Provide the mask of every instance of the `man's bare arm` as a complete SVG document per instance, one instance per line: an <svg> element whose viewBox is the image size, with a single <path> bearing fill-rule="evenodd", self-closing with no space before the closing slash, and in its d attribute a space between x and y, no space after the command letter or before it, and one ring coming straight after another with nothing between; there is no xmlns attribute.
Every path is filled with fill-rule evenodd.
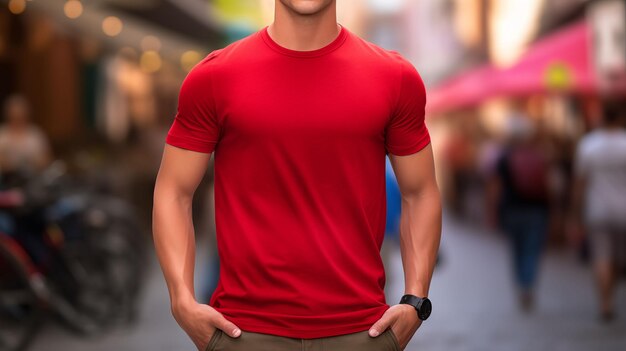
<svg viewBox="0 0 626 351"><path fill-rule="evenodd" d="M442 214L440 193L436 181L432 148L430 144L415 154L403 156L389 154L390 159L399 187L402 199L400 232L400 241L405 280L405 293L423 297L427 296L435 264L441 236L441 218ZM370 336L377 336L390 326L403 350L421 324L413 307L406 304L397 304L390 307L378 321L370 329Z"/></svg>
<svg viewBox="0 0 626 351"><path fill-rule="evenodd" d="M166 144L156 182L154 191L153 214L153 235L155 248L169 291L172 313L176 320L192 339L199 349L203 348L213 331L206 326L214 326L234 337L239 336L234 332L239 329L210 306L196 303L194 288L195 244L195 235L192 218L192 204L193 196L206 171L211 154L182 149Z"/></svg>
<svg viewBox="0 0 626 351"><path fill-rule="evenodd" d="M155 247L167 284L172 304L195 300L193 279L195 259L195 237L191 214L193 195L206 170L210 155L178 148L166 144L156 182L154 192L153 215L153 234Z"/></svg>
<svg viewBox="0 0 626 351"><path fill-rule="evenodd" d="M402 200L400 230L400 242L405 281L405 294L411 294L422 297L428 296L430 284L440 244L442 212L440 193L436 180L432 148L430 144L421 151L411 155L403 156L390 155L390 159L400 189Z"/></svg>

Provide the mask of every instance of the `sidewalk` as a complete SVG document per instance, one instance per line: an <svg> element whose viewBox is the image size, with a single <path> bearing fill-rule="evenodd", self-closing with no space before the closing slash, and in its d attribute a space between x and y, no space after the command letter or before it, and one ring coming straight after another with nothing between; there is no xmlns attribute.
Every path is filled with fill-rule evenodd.
<svg viewBox="0 0 626 351"><path fill-rule="evenodd" d="M430 319L422 325L406 349L408 351L488 351L492 350L505 351L578 351L621 351L626 350L626 290L622 285L617 322L607 327L597 323L595 299L590 272L567 253L550 252L545 261L541 275L536 312L529 316L518 312L510 278L507 245L502 237L473 228L469 228L445 219L442 246L443 259L434 276L430 295L433 302L433 313ZM82 339L74 337L54 326L47 327L34 343L32 351L64 351L79 350L102 351L118 350L123 351L166 351L195 350L194 346L170 315L168 293L156 259L151 269L152 275L146 288L139 322L136 326L119 328L110 334L94 339ZM389 296L396 296L389 304L396 303L403 291L402 268L398 248L390 247L397 252L388 268ZM196 285L200 287L200 277L204 272L205 252L201 245L197 254Z"/></svg>

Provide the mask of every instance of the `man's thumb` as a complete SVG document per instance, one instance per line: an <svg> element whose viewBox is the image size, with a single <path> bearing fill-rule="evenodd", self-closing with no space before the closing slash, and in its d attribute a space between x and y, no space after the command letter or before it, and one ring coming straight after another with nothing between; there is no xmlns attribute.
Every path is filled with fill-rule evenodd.
<svg viewBox="0 0 626 351"><path fill-rule="evenodd" d="M241 331L235 324L228 320L222 315L220 314L217 318L216 323L216 327L220 329L224 332L228 334L230 336L235 338L240 336L241 335Z"/></svg>
<svg viewBox="0 0 626 351"><path fill-rule="evenodd" d="M376 322L375 322L369 330L369 335L373 337L376 337L386 330L391 323L391 316L387 313L386 313Z"/></svg>

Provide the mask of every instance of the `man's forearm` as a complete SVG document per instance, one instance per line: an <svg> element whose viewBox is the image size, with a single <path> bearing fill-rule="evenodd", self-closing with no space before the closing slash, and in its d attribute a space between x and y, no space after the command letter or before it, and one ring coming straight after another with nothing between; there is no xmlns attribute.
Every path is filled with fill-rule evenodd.
<svg viewBox="0 0 626 351"><path fill-rule="evenodd" d="M400 243L405 281L405 294L411 294L422 297L427 297L440 243L442 214L440 192L435 184L415 194L403 196L400 229Z"/></svg>
<svg viewBox="0 0 626 351"><path fill-rule="evenodd" d="M194 287L195 243L195 237L191 213L192 196L181 196L160 188L157 183L155 190L153 212L153 234L156 253L168 287L172 308L177 304L195 300Z"/></svg>

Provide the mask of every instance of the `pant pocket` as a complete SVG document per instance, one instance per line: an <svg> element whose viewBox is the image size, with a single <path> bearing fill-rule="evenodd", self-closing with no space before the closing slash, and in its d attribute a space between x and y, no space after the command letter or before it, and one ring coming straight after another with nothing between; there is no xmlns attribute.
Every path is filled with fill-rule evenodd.
<svg viewBox="0 0 626 351"><path fill-rule="evenodd" d="M392 327L388 327L386 331L386 332L391 340L396 351L401 351L401 347L396 335L395 334L391 328Z"/></svg>
<svg viewBox="0 0 626 351"><path fill-rule="evenodd" d="M220 336L221 336L222 330L217 328L216 328L214 333L212 335L204 351L213 351Z"/></svg>

